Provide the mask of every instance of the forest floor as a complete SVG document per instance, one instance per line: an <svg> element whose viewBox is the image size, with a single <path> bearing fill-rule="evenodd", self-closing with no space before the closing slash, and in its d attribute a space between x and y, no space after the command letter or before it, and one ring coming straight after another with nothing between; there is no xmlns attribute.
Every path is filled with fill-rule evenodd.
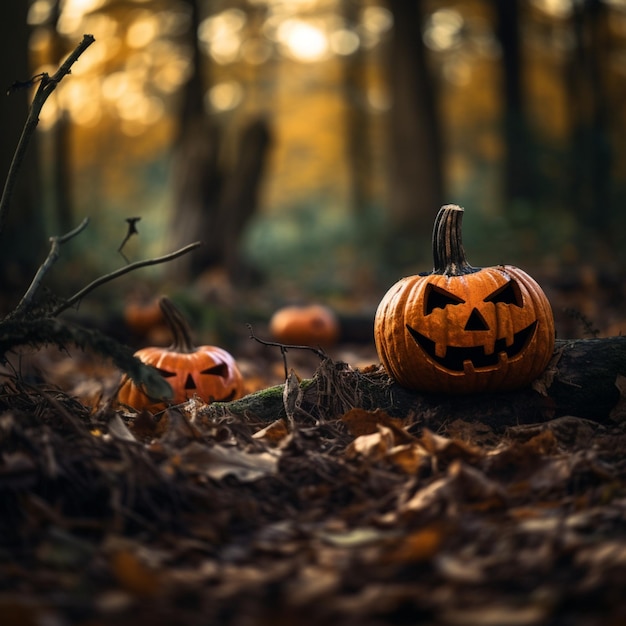
<svg viewBox="0 0 626 626"><path fill-rule="evenodd" d="M228 412L208 418L197 402L170 411L159 420L118 410L104 403L94 410L78 398L94 391L87 381L112 379L112 373L88 371L83 362L84 380L69 394L50 384L36 384L6 375L0 390L0 613L2 626L55 625L219 624L228 625L334 624L374 626L391 624L608 626L626 623L626 428L568 415L545 423L495 429L474 419L425 425L421 415L392 418L383 411L348 410L342 414L295 414L292 421L236 417Z"/></svg>
<svg viewBox="0 0 626 626"><path fill-rule="evenodd" d="M391 418L384 410L305 411L273 416L205 411L206 406L192 401L159 417L129 413L108 403L120 374L85 355L47 349L23 358L19 377L7 367L0 376L0 625L5 626L207 625L238 626L433 624L455 626L619 626L626 621L626 424L567 415L543 423L496 427L472 416L436 421L412 412ZM281 353L247 340L247 350L239 361L252 391L285 381ZM366 373L377 361L372 344L340 347L331 354L334 360ZM289 351L289 364L302 376L311 376L320 362L314 354ZM573 320L583 323L603 306L601 298L585 298L590 308Z"/></svg>

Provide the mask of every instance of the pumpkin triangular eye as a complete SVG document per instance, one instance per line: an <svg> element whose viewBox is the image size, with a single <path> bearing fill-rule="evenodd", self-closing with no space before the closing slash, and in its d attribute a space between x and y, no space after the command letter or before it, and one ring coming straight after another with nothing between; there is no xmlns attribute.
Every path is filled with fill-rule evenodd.
<svg viewBox="0 0 626 626"><path fill-rule="evenodd" d="M176 372L173 372L159 368L156 368L160 375L164 378L168 378L173 377L177 375Z"/></svg>
<svg viewBox="0 0 626 626"><path fill-rule="evenodd" d="M484 302L511 304L521 307L523 306L523 298L518 284L515 280L511 280L484 299Z"/></svg>
<svg viewBox="0 0 626 626"><path fill-rule="evenodd" d="M429 284L426 288L425 301L425 315L430 314L435 308L444 308L448 305L456 305L465 303L465 300L439 287Z"/></svg>
<svg viewBox="0 0 626 626"><path fill-rule="evenodd" d="M224 378L228 377L228 366L224 362L220 364L216 365L201 371L200 374L212 375L217 376Z"/></svg>

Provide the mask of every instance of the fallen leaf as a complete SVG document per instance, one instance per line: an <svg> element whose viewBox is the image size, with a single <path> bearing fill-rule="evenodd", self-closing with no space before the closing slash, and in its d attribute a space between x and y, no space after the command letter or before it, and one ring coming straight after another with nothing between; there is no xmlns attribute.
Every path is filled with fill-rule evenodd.
<svg viewBox="0 0 626 626"><path fill-rule="evenodd" d="M401 516L420 514L425 512L433 516L441 515L447 508L449 503L453 500L453 489L450 478L446 476L437 480L415 492L410 498L400 504L398 512Z"/></svg>
<svg viewBox="0 0 626 626"><path fill-rule="evenodd" d="M248 453L237 448L218 445L209 446L199 442L192 442L179 452L177 466L183 471L206 475L216 480L220 480L230 475L243 482L252 482L264 477L278 474L278 457L267 452L263 453Z"/></svg>
<svg viewBox="0 0 626 626"><path fill-rule="evenodd" d="M460 440L447 438L436 434L425 428L419 441L425 450L433 455L437 460L445 463L449 463L455 460L460 460L468 462L475 462L484 456L484 452L479 448Z"/></svg>
<svg viewBox="0 0 626 626"><path fill-rule="evenodd" d="M457 492L458 499L462 501L469 501L487 503L490 505L501 506L505 504L507 499L506 491L502 484L487 477L487 475L480 470L476 468L459 461L454 461L450 466L448 470L448 474L451 478Z"/></svg>
<svg viewBox="0 0 626 626"><path fill-rule="evenodd" d="M385 411L378 409L370 411L359 408L352 408L340 418L347 426L352 435L356 437L376 433L379 425L384 426L393 433L395 443L399 444L411 442L417 439L405 430L401 419L391 417Z"/></svg>
<svg viewBox="0 0 626 626"><path fill-rule="evenodd" d="M277 444L281 442L290 434L284 419L278 419L268 425L262 429L256 432L252 436L253 438L264 441L270 444Z"/></svg>
<svg viewBox="0 0 626 626"><path fill-rule="evenodd" d="M347 458L352 458L361 457L373 461L377 461L382 459L387 455L394 445L394 434L392 430L386 426L378 425L377 432L359 436L346 448L346 454Z"/></svg>
<svg viewBox="0 0 626 626"><path fill-rule="evenodd" d="M429 513L428 515L440 515L445 512L452 518L460 511L460 505L467 503L480 503L485 508L501 507L506 501L506 492L503 486L487 477L482 471L457 460L449 466L446 475L414 493L407 501L400 505L399 509L400 515Z"/></svg>
<svg viewBox="0 0 626 626"><path fill-rule="evenodd" d="M178 408L168 408L160 420L165 423L163 424L164 433L161 438L163 444L173 445L177 447L181 446L192 440L202 440L203 434L196 425L192 424L184 411Z"/></svg>
<svg viewBox="0 0 626 626"><path fill-rule="evenodd" d="M117 439L127 441L136 441L136 438L123 421L117 412L108 423L108 434Z"/></svg>
<svg viewBox="0 0 626 626"><path fill-rule="evenodd" d="M448 580L455 583L460 583L481 584L485 579L485 573L478 560L467 558L463 558L447 554L438 557L435 564L437 571Z"/></svg>
<svg viewBox="0 0 626 626"><path fill-rule="evenodd" d="M433 525L422 528L403 537L384 555L384 562L413 563L423 562L431 560L439 551L445 536L445 530L443 525Z"/></svg>
<svg viewBox="0 0 626 626"><path fill-rule="evenodd" d="M394 447L389 451L388 456L389 460L407 475L415 475L421 467L430 462L430 455L426 452L422 446L416 443L412 443Z"/></svg>

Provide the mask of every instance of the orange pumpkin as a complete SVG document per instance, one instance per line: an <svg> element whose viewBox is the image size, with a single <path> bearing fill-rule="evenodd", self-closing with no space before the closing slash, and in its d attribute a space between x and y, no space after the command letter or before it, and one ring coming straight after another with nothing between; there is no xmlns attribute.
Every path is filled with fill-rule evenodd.
<svg viewBox="0 0 626 626"><path fill-rule="evenodd" d="M388 373L402 385L411 389L433 392L466 393L515 389L528 385L543 372L553 354L555 335L553 315L548 299L538 284L521 269L508 265L483 268L472 267L466 260L461 238L462 208L455 205L445 205L436 218L433 234L434 271L428 273L407 277L396 283L384 296L376 312L374 333L378 355Z"/></svg>
<svg viewBox="0 0 626 626"><path fill-rule="evenodd" d="M168 347L148 347L138 350L135 354L142 362L156 367L172 388L173 394L171 404L181 403L196 395L205 402L222 401L229 401L242 396L244 392L243 378L233 357L220 347L205 345L196 348L191 341L190 329L183 315L166 296L158 300L161 312L173 336L173 343ZM150 398L126 376L118 393L118 401L137 410L146 409L153 413L163 410L166 406L163 402Z"/></svg>
<svg viewBox="0 0 626 626"><path fill-rule="evenodd" d="M272 316L269 323L270 334L280 343L294 345L320 346L327 347L332 346L339 338L339 323L336 315L330 308L317 304L300 306L294 305L284 307L276 311Z"/></svg>

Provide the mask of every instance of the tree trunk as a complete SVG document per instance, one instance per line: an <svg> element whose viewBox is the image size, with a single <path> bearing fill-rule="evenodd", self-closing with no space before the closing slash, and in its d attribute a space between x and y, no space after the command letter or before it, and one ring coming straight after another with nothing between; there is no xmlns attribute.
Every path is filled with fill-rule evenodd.
<svg viewBox="0 0 626 626"><path fill-rule="evenodd" d="M575 47L568 69L567 81L569 86L568 102L572 117L570 145L571 163L568 188L571 192L568 206L575 211L577 217L584 226L585 240L589 241L589 232L605 237L610 236L609 228L611 207L610 196L611 154L607 120L605 74L608 56L606 48L610 39L607 32L608 20L606 5L599 0L587 0L573 5L573 26Z"/></svg>
<svg viewBox="0 0 626 626"><path fill-rule="evenodd" d="M395 256L400 265L415 261L413 250L417 244L428 241L430 237L427 225L431 224L443 201L442 149L436 97L436 87L428 67L426 51L422 35L422 1L387 0L394 19L394 28L388 51L388 69L392 101L392 109L389 116L389 216L392 223L388 249L391 260ZM404 240L409 246L401 245Z"/></svg>
<svg viewBox="0 0 626 626"><path fill-rule="evenodd" d="M223 189L218 202L215 224L211 232L205 233L205 240L216 253L215 263L224 266L231 277L241 277L242 264L239 254L239 243L246 225L258 208L258 193L263 174L267 151L271 142L270 126L264 118L257 118L248 122L241 132L236 160L224 181Z"/></svg>
<svg viewBox="0 0 626 626"><path fill-rule="evenodd" d="M173 247L177 248L199 239L205 244L197 251L170 264L170 273L178 281L186 281L198 276L203 271L212 267L223 267L234 278L241 264L238 255L240 237L249 219L257 207L257 195L270 138L267 122L261 119L252 120L245 126L241 136L235 164L223 164L220 153L223 147L223 134L205 110L204 96L208 81L196 36L201 17L198 0L188 0L192 10L193 73L185 89L180 118L180 134L175 148L173 170L174 202L172 229Z"/></svg>
<svg viewBox="0 0 626 626"><path fill-rule="evenodd" d="M346 115L345 119L346 133L346 153L349 169L351 202L353 214L357 216L364 214L370 204L372 195L370 182L372 177L371 162L369 116L365 106L366 88L366 79L365 54L360 46L355 52L343 60L344 73L343 78L346 103ZM343 0L342 5L344 18L350 26L358 23L359 4L350 0Z"/></svg>
<svg viewBox="0 0 626 626"><path fill-rule="evenodd" d="M210 219L221 185L218 169L219 135L204 109L204 96L206 79L197 37L198 28L201 20L198 0L185 0L191 10L191 21L189 36L192 53L192 73L183 91L181 108L179 116L179 132L174 148L172 168L173 204L171 219L171 231L172 247L178 248L198 239L204 240L204 234L210 227ZM209 264L211 251L205 245L200 249L169 264L169 271L176 281L185 281L199 272L201 268Z"/></svg>
<svg viewBox="0 0 626 626"><path fill-rule="evenodd" d="M39 265L47 253L47 246L44 238L40 183L36 140L35 136L22 163L11 202L6 223L0 237L0 313L11 310L28 285ZM0 136L2 140L0 151L0 177L2 188L27 115L30 98L29 89L17 89L7 96L7 89L17 81L26 81L31 75L29 60L29 31L26 21L28 2L8 2L3 5L3 13L0 22L0 57L5 60L0 66Z"/></svg>
<svg viewBox="0 0 626 626"><path fill-rule="evenodd" d="M534 179L529 141L528 124L523 99L523 88L522 73L523 61L521 51L519 0L494 0L497 18L496 31L502 50L502 66L503 131L505 146L504 173L504 194L505 206L510 206L511 202L517 200L533 201L534 195Z"/></svg>

